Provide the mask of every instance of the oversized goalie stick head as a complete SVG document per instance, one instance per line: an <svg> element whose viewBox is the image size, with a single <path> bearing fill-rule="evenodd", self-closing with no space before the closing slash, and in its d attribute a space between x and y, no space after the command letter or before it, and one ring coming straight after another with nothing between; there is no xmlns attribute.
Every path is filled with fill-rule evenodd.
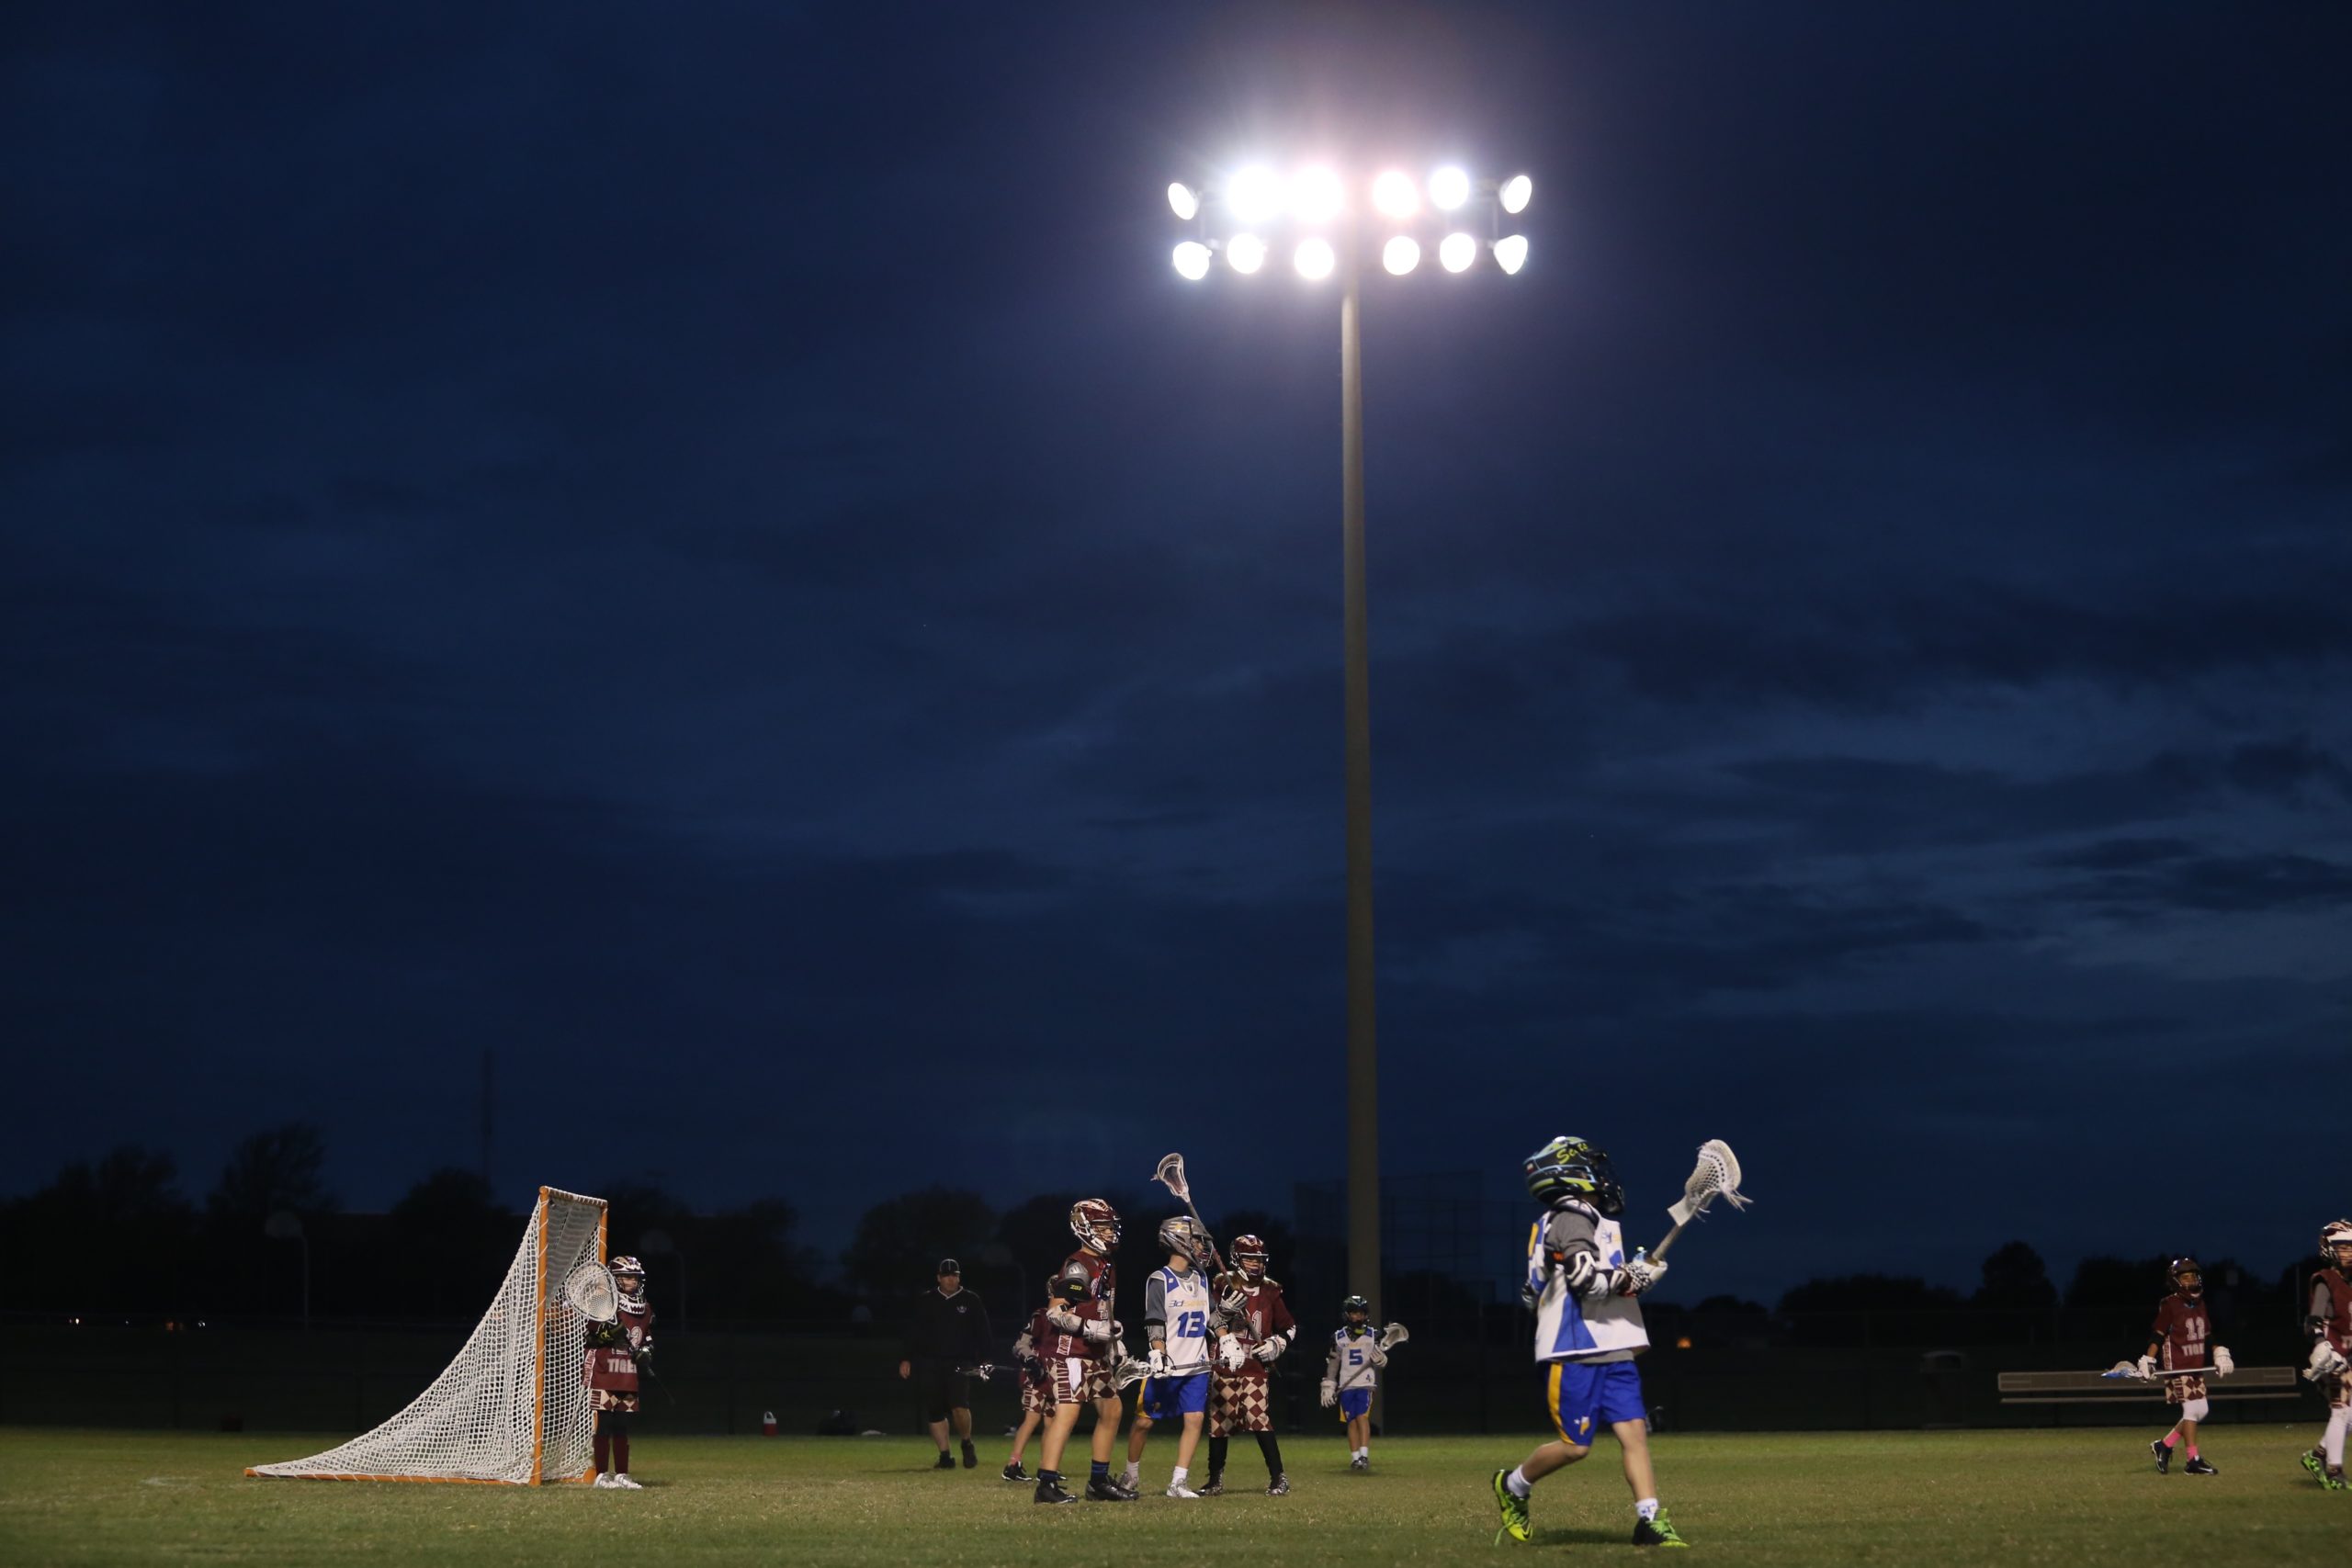
<svg viewBox="0 0 2352 1568"><path fill-rule="evenodd" d="M2352 1219L2337 1219L2324 1226L2320 1237L2320 1256L2328 1263L2341 1269L2352 1266Z"/></svg>
<svg viewBox="0 0 2352 1568"><path fill-rule="evenodd" d="M1084 1247L1099 1256L1107 1256L1115 1248L1123 1232L1118 1213L1107 1201L1098 1198L1090 1198L1074 1204L1069 1213L1070 1230Z"/></svg>
<svg viewBox="0 0 2352 1568"><path fill-rule="evenodd" d="M618 1315L619 1293L612 1271L604 1265L591 1261L582 1265L566 1279L562 1290L565 1300L583 1317L594 1323L605 1324L616 1321Z"/></svg>

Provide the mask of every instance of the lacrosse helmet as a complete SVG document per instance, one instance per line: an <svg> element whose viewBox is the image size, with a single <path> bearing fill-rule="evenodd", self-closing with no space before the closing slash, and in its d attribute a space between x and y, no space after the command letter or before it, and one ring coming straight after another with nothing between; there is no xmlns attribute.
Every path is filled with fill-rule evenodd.
<svg viewBox="0 0 2352 1568"><path fill-rule="evenodd" d="M2320 1238L2320 1251L2322 1258L2331 1264L2341 1266L2352 1260L2340 1256L2338 1249L2352 1246L2352 1219L2337 1219L2324 1225Z"/></svg>
<svg viewBox="0 0 2352 1568"><path fill-rule="evenodd" d="M642 1303L646 1269L640 1259L631 1254L611 1258L606 1266L613 1277L616 1292L625 1303Z"/></svg>
<svg viewBox="0 0 2352 1568"><path fill-rule="evenodd" d="M1367 1330L1371 1313L1371 1303L1363 1295L1357 1293L1347 1297L1340 1307L1349 1333L1359 1334Z"/></svg>
<svg viewBox="0 0 2352 1568"><path fill-rule="evenodd" d="M1176 1215L1163 1222L1158 1232L1159 1243L1165 1252L1181 1254L1195 1264L1199 1263L1206 1250L1206 1237L1204 1232L1187 1215Z"/></svg>
<svg viewBox="0 0 2352 1568"><path fill-rule="evenodd" d="M1106 1201L1098 1198L1090 1198L1074 1204L1069 1213L1069 1228L1083 1247L1098 1255L1107 1255L1114 1249L1122 1235L1120 1220L1114 1209Z"/></svg>
<svg viewBox="0 0 2352 1568"><path fill-rule="evenodd" d="M1584 1139L1564 1135L1554 1138L1523 1161L1523 1177L1530 1195L1547 1205L1572 1199L1588 1203L1603 1216L1613 1217L1623 1212L1623 1191L1613 1172L1608 1155Z"/></svg>
<svg viewBox="0 0 2352 1568"><path fill-rule="evenodd" d="M2182 1256L2173 1259L2168 1269L2168 1275L2177 1291L2187 1299L2195 1300L2201 1294L2202 1268L2193 1257Z"/></svg>
<svg viewBox="0 0 2352 1568"><path fill-rule="evenodd" d="M1230 1247L1232 1260L1243 1278L1254 1284L1265 1279L1269 1255L1265 1241L1255 1234L1245 1233L1234 1238Z"/></svg>

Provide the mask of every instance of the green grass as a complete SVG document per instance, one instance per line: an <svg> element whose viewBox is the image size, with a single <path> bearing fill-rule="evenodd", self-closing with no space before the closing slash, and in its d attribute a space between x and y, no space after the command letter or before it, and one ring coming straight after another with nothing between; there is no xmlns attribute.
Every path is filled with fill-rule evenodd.
<svg viewBox="0 0 2352 1568"><path fill-rule="evenodd" d="M1486 1477L1525 1452L1527 1438L1398 1438L1375 1445L1375 1474L1351 1476L1337 1436L1285 1439L1295 1493L1269 1499L1253 1444L1236 1443L1232 1473L1245 1488L1217 1500L1041 1508L994 1477L1007 1445L988 1438L978 1472L933 1472L923 1440L640 1437L635 1457L645 1493L246 1480L242 1465L312 1452L330 1438L0 1429L0 1563L220 1563L630 1564L639 1568L708 1563L1198 1566L1204 1552L1294 1565L1632 1559L1630 1501L1611 1444L1537 1487L1534 1545L1492 1544L1497 1521ZM2130 1429L1940 1434L1665 1435L1655 1445L1663 1494L1696 1559L1736 1564L2081 1564L2177 1562L2343 1564L2352 1545L2352 1494L2324 1494L2294 1463L2314 1427L2244 1426L2214 1428L2215 1478L2156 1477L2144 1456L2147 1434ZM1146 1482L1164 1484L1173 1446L1157 1438L1145 1461Z"/></svg>

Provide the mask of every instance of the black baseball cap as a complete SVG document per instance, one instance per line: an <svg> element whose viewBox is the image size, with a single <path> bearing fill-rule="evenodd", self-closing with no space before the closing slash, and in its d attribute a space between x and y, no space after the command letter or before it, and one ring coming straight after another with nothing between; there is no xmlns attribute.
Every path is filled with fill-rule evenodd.
<svg viewBox="0 0 2352 1568"><path fill-rule="evenodd" d="M942 1258L935 1273L941 1276L953 1275L960 1275L960 1266L956 1258Z"/></svg>

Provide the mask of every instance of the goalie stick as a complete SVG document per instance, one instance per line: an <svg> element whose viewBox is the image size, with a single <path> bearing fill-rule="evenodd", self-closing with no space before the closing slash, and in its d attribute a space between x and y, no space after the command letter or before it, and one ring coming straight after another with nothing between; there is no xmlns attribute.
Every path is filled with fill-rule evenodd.
<svg viewBox="0 0 2352 1568"><path fill-rule="evenodd" d="M1668 1213L1674 1223L1667 1235L1646 1254L1651 1260L1661 1260L1692 1218L1703 1214L1717 1196L1724 1198L1736 1208L1745 1208L1751 1201L1737 1190L1743 1177L1738 1160L1728 1145L1721 1140L1711 1140L1700 1146L1696 1167L1685 1185L1683 1199L1669 1206Z"/></svg>
<svg viewBox="0 0 2352 1568"><path fill-rule="evenodd" d="M588 1262L575 1269L566 1280L562 1287L563 1297L576 1311L592 1322L608 1325L618 1318L618 1292L615 1279L609 1269L600 1262Z"/></svg>
<svg viewBox="0 0 2352 1568"><path fill-rule="evenodd" d="M1154 1179L1164 1186L1183 1203L1204 1243L1213 1276L1221 1276L1227 1271L1213 1237L1195 1206L1189 1187L1183 1157L1180 1153L1170 1153L1160 1160L1154 1173Z"/></svg>

